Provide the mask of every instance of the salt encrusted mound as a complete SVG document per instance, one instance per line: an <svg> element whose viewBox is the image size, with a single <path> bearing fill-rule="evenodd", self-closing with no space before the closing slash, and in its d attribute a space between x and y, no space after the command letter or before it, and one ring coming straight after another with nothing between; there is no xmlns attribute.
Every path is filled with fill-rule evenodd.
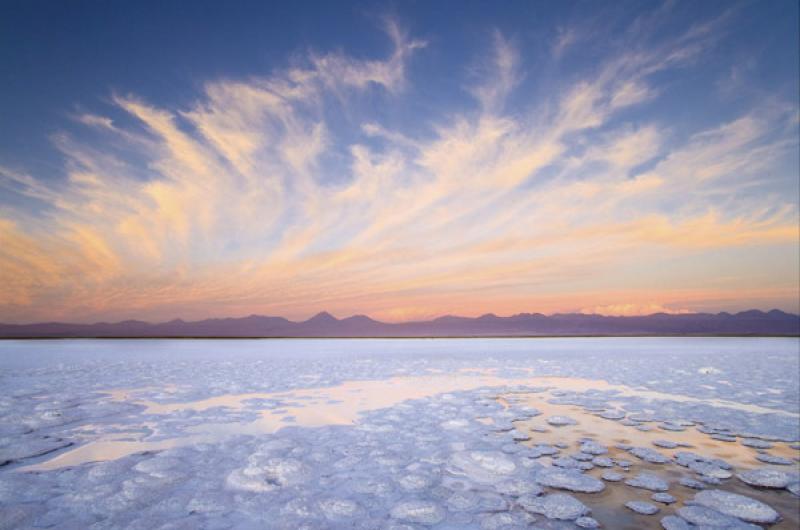
<svg viewBox="0 0 800 530"><path fill-rule="evenodd" d="M596 456L606 454L608 451L607 447L595 441L591 440L587 440L582 443L580 447L580 451L587 454Z"/></svg>
<svg viewBox="0 0 800 530"><path fill-rule="evenodd" d="M565 416L552 416L546 419L548 424L555 426L563 426L576 425L577 423L575 419Z"/></svg>
<svg viewBox="0 0 800 530"><path fill-rule="evenodd" d="M745 496L720 490L706 490L696 493L692 501L698 505L713 509L723 514L733 516L748 522L765 524L769 524L779 521L780 515L773 508L762 502Z"/></svg>
<svg viewBox="0 0 800 530"><path fill-rule="evenodd" d="M665 504L670 504L675 503L677 499L673 496L667 493L663 492L658 492L651 495L651 499L658 502Z"/></svg>
<svg viewBox="0 0 800 530"><path fill-rule="evenodd" d="M614 471L609 470L604 472L601 476L603 480L611 482L617 482L622 481L624 477L621 473Z"/></svg>
<svg viewBox="0 0 800 530"><path fill-rule="evenodd" d="M720 468L720 467L712 463L706 462L691 462L688 467L700 475L702 475L701 479L717 479L717 480L730 478L733 474L729 470Z"/></svg>
<svg viewBox="0 0 800 530"><path fill-rule="evenodd" d="M551 445L545 444L539 444L531 448L531 452L530 456L533 458L537 458L543 456L548 456L557 454L561 451L558 448Z"/></svg>
<svg viewBox="0 0 800 530"><path fill-rule="evenodd" d="M773 444L765 440L760 439L756 438L744 438L739 441L742 445L758 449L769 449L773 447Z"/></svg>
<svg viewBox="0 0 800 530"><path fill-rule="evenodd" d="M726 479L732 476L731 470L732 466L723 460L719 459L709 459L691 452L685 451L676 452L674 458L676 463L684 467L686 467L699 474L701 479L709 483L716 484L721 479Z"/></svg>
<svg viewBox="0 0 800 530"><path fill-rule="evenodd" d="M575 498L567 494L554 493L540 497L521 497L518 502L525 509L533 513L540 514L550 519L569 520L574 520L591 512L585 505Z"/></svg>
<svg viewBox="0 0 800 530"><path fill-rule="evenodd" d="M756 457L759 461L770 464L777 465L791 465L795 463L792 460L779 456L766 453L759 453Z"/></svg>
<svg viewBox="0 0 800 530"><path fill-rule="evenodd" d="M702 506L685 506L676 511L679 516L689 522L699 527L706 528L718 528L732 530L759 530L761 527L744 522L735 517L721 513L713 509Z"/></svg>
<svg viewBox="0 0 800 530"><path fill-rule="evenodd" d="M592 459L591 462L594 465L598 467L609 468L613 467L614 463L612 459L608 457L604 456L597 456Z"/></svg>
<svg viewBox="0 0 800 530"><path fill-rule="evenodd" d="M785 488L794 482L798 481L798 474L791 474L780 470L769 468L760 468L743 471L735 476L747 484L752 486L781 489Z"/></svg>
<svg viewBox="0 0 800 530"><path fill-rule="evenodd" d="M432 501L418 500L409 500L394 505L390 511L390 516L395 519L406 522L429 525L437 524L445 518L445 510L438 504Z"/></svg>
<svg viewBox="0 0 800 530"><path fill-rule="evenodd" d="M493 483L504 479L516 471L517 467L513 461L501 452L495 451L465 451L453 454L449 461L449 470L455 474L461 474L478 483Z"/></svg>
<svg viewBox="0 0 800 530"><path fill-rule="evenodd" d="M637 513L644 515L653 515L659 511L658 507L650 503L642 501L630 501L625 503L625 507Z"/></svg>
<svg viewBox="0 0 800 530"><path fill-rule="evenodd" d="M271 458L262 463L254 462L251 456L251 463L246 467L235 470L228 475L227 484L229 488L248 491L265 492L288 486L297 485L309 479L311 474L310 468L301 461L291 458Z"/></svg>
<svg viewBox="0 0 800 530"><path fill-rule="evenodd" d="M333 521L340 521L350 519L358 516L363 513L363 508L357 503L349 499L332 498L321 500L318 504L321 511L328 520Z"/></svg>
<svg viewBox="0 0 800 530"><path fill-rule="evenodd" d="M529 480L519 479L509 479L496 484L494 489L499 493L512 496L531 495L540 495L543 491L539 485Z"/></svg>
<svg viewBox="0 0 800 530"><path fill-rule="evenodd" d="M670 515L661 519L660 523L664 530L691 530L691 525L685 520L677 516Z"/></svg>
<svg viewBox="0 0 800 530"><path fill-rule="evenodd" d="M0 440L0 466L19 460L41 456L73 445L73 442L59 438L55 438L47 436L25 436L16 443L3 446L1 437Z"/></svg>
<svg viewBox="0 0 800 530"><path fill-rule="evenodd" d="M601 492L605 487L602 481L573 469L569 469L552 467L548 467L540 470L535 476L535 480L540 484L544 486L567 490L576 492L591 493Z"/></svg>
<svg viewBox="0 0 800 530"><path fill-rule="evenodd" d="M479 516L481 530L506 530L516 528L528 528L532 522L536 521L536 517L526 512L521 510L517 511L512 511L487 514L483 514ZM458 523L454 521L454 524L445 526L447 528L456 529Z"/></svg>
<svg viewBox="0 0 800 530"><path fill-rule="evenodd" d="M632 447L627 451L631 454L647 462L657 464L663 464L669 462L668 458L659 452L647 447Z"/></svg>
<svg viewBox="0 0 800 530"><path fill-rule="evenodd" d="M581 528L585 528L590 529L600 528L600 523L592 517L587 516L583 516L578 518L574 521L575 525Z"/></svg>
<svg viewBox="0 0 800 530"><path fill-rule="evenodd" d="M601 413L600 412L600 417L611 420L619 420L623 419L626 415L626 413L622 411L613 409L611 410L607 410Z"/></svg>
<svg viewBox="0 0 800 530"><path fill-rule="evenodd" d="M684 486L694 489L701 490L705 489L706 485L702 482L696 479L689 477L684 477L680 479L679 483Z"/></svg>
<svg viewBox="0 0 800 530"><path fill-rule="evenodd" d="M659 477L651 473L643 472L632 478L625 481L625 484L634 487L646 489L651 491L662 492L669 490L669 484Z"/></svg>
<svg viewBox="0 0 800 530"><path fill-rule="evenodd" d="M678 447L678 443L668 440L663 440L659 439L652 442L655 446L662 448L669 449L673 449L677 447Z"/></svg>

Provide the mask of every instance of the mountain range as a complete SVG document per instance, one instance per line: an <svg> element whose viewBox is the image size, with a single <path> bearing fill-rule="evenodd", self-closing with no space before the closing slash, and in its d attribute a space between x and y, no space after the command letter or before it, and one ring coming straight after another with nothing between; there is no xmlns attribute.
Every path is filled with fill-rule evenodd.
<svg viewBox="0 0 800 530"><path fill-rule="evenodd" d="M707 313L673 314L658 313L645 316L609 316L575 313L546 315L538 313L522 313L506 317L489 314L478 317L443 316L432 320L397 323L380 322L362 314L339 319L324 311L305 321L291 321L282 317L252 315L240 318L216 318L197 321L174 320L158 323L130 320L113 323L82 324L53 322L26 324L0 324L0 338L78 338L213 337L243 338L312 337L464 337L517 336L561 336L716 335L800 336L800 316L777 310L768 311L750 310L733 314L725 312L714 314Z"/></svg>

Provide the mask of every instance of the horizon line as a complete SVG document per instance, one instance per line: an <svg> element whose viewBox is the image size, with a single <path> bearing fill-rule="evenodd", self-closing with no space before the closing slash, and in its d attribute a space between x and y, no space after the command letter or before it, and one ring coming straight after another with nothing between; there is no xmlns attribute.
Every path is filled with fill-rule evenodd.
<svg viewBox="0 0 800 530"><path fill-rule="evenodd" d="M151 325L167 324L176 322L189 323L196 323L213 320L241 320L251 318L269 318L282 319L294 324L306 323L318 318L329 318L338 322L361 317L381 324L396 325L431 322L446 318L457 318L475 320L488 317L492 317L500 319L521 316L542 316L547 318L559 316L577 316L613 318L645 318L659 315L675 317L686 316L709 315L713 316L726 315L736 316L745 313L756 312L762 314L767 314L776 312L795 317L800 317L800 313L794 313L775 308L765 310L753 308L732 312L727 311L711 312L667 312L663 311L645 314L629 315L614 315L576 311L547 313L537 312L523 312L506 315L498 315L492 312L485 313L477 316L466 316L455 314L445 314L425 319L421 319L401 321L389 321L377 320L366 314L358 313L343 317L337 317L325 309L303 320L295 320L279 315L270 315L253 313L245 316L214 316L192 320L186 320L181 317L177 317L167 320L154 321L131 318L113 321L109 320L102 320L90 322L60 321L56 320L28 322L0 322L1 326L26 326L52 324L81 325L90 326L104 324L110 325L134 322Z"/></svg>

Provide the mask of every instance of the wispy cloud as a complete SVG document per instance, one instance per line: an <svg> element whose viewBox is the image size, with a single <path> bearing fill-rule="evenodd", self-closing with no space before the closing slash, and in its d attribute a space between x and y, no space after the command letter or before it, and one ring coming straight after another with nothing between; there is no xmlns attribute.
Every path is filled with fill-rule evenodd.
<svg viewBox="0 0 800 530"><path fill-rule="evenodd" d="M364 97L400 98L412 85L407 66L427 45L390 20L385 27L393 49L384 59L357 59L342 52L316 53L266 77L208 82L192 106L180 109L161 108L133 95L114 95L113 104L136 123L128 127L96 114L80 114L77 121L107 134L106 142L124 145L129 156L76 135L57 135L56 143L66 159L67 181L57 189L21 172L0 168L0 186L42 204L44 214L7 206L0 213L0 320L113 316L168 317L261 312L303 317L324 307L342 313L364 312L385 318L406 319L450 312L466 313L580 309L615 314L691 310L704 304L676 287L656 292L639 287L620 289L626 277L661 284L660 256L690 257L720 249L747 250L764 244L793 248L798 238L796 201L763 193L719 198L762 179L775 160L797 148L796 126L777 132L769 124L796 115L796 106L765 104L684 137L676 137L667 124L624 113L657 100L660 93L653 74L684 66L701 55L720 22L695 25L682 35L650 47L620 51L549 97L531 102L523 111L505 109L525 75L521 51L498 31L484 60L490 74L468 89L476 100L457 111L426 117L425 134L394 126L379 116L345 125L330 116L358 107ZM770 294L785 302L797 289L796 277L786 277ZM741 286L737 278L705 294L721 298ZM700 268L691 283L701 283L714 271ZM559 56L575 37L562 33Z"/></svg>
<svg viewBox="0 0 800 530"><path fill-rule="evenodd" d="M693 312L687 309L674 309L666 307L660 304L651 302L643 304L616 304L586 308L579 311L584 314L599 314L611 316L638 316L649 315L658 313L673 314L687 314Z"/></svg>
<svg viewBox="0 0 800 530"><path fill-rule="evenodd" d="M579 31L575 28L569 28L559 27L557 30L557 34L552 46L552 53L556 59L560 59L567 51L571 47L579 40Z"/></svg>

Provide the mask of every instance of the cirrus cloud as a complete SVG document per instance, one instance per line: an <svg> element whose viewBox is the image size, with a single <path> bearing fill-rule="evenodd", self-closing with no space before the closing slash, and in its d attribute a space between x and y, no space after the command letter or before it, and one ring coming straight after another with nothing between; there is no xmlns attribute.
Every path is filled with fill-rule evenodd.
<svg viewBox="0 0 800 530"><path fill-rule="evenodd" d="M300 318L321 309L401 320L456 311L470 314L584 307L603 314L673 313L671 300L686 299L685 289L707 283L715 268L701 268L688 280L660 267L665 257L713 262L720 249L745 252L768 246L786 256L797 243L797 202L768 193L736 194L761 183L773 162L797 148L796 125L778 133L767 125L797 113L793 105L761 104L728 121L676 138L669 125L625 112L657 101L659 90L651 76L693 63L713 31L704 25L648 50L623 50L548 97L512 111L504 103L520 89L522 53L498 32L493 34L486 78L468 90L475 100L458 111L430 117L420 130L399 127L377 115L360 120L364 98L381 98L388 105L397 104L415 80L408 77L408 63L428 45L391 22L386 27L393 49L384 59L357 59L342 53L309 53L305 60L265 77L209 81L188 108L167 109L130 95L114 95L113 105L127 116L123 123L94 113L76 116L84 126L104 132L101 141L64 133L54 138L65 159L66 180L53 186L22 172L0 167L0 185L19 199L0 208L0 321L135 317L157 318L270 313ZM775 304L790 304L798 281L783 271L778 285L753 285L771 291ZM629 289L650 292L660 284L659 303L608 303L609 292L631 300ZM745 270L706 292L706 299L723 298L741 285ZM567 32L562 32L557 49L565 49ZM36 201L36 210L21 205Z"/></svg>

